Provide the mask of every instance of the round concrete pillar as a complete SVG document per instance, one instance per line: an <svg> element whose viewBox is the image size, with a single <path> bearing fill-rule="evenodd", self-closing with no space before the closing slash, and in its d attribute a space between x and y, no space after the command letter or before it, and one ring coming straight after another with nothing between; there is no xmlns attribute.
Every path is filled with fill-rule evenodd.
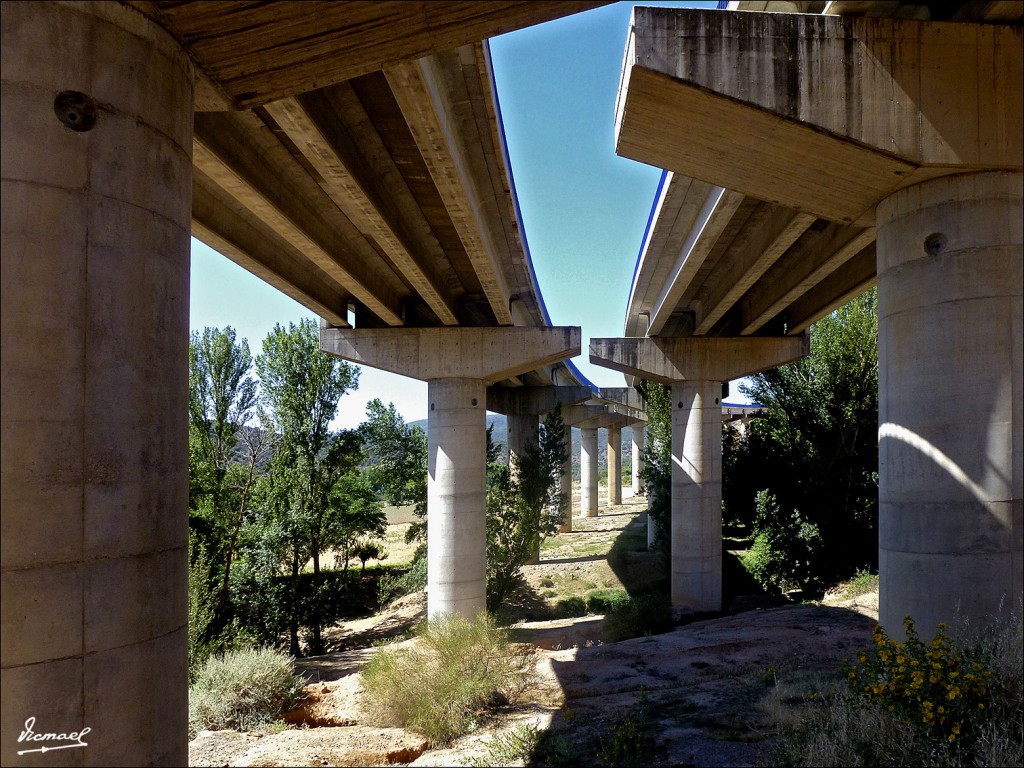
<svg viewBox="0 0 1024 768"><path fill-rule="evenodd" d="M2 324L2 502L2 764L183 765L187 762L187 371L192 104L192 65L172 38L138 12L119 3L4 3L2 7ZM84 748L15 756L32 745L15 741L30 717L36 733L90 731Z"/></svg>
<svg viewBox="0 0 1024 768"><path fill-rule="evenodd" d="M572 516L573 512L572 499L572 427L567 425L564 429L564 442L566 449L566 459L562 466L560 477L560 492L565 499L564 519L562 524L559 528L559 533L567 533L572 532Z"/></svg>
<svg viewBox="0 0 1024 768"><path fill-rule="evenodd" d="M671 595L673 605L693 611L717 611L721 609L722 587L721 484L721 382L696 380L676 383L672 386L672 472L671 547Z"/></svg>
<svg viewBox="0 0 1024 768"><path fill-rule="evenodd" d="M441 613L456 613L470 618L485 609L486 494L486 390L484 381L472 379L442 379L428 382L428 579L427 592L429 617Z"/></svg>
<svg viewBox="0 0 1024 768"><path fill-rule="evenodd" d="M581 428L581 515L588 517L596 517L598 513L598 448L597 444L598 432L597 428Z"/></svg>
<svg viewBox="0 0 1024 768"><path fill-rule="evenodd" d="M631 428L631 479L633 495L643 494L641 475L643 468L644 430L644 422L635 422Z"/></svg>
<svg viewBox="0 0 1024 768"><path fill-rule="evenodd" d="M1022 343L1022 173L991 172L942 177L897 192L878 205L879 397L879 472L880 622L890 631L901 631L904 616L911 615L924 635L942 621L952 624L958 613L976 622L1003 609L1014 610L1021 596L1022 568Z"/></svg>
<svg viewBox="0 0 1024 768"><path fill-rule="evenodd" d="M537 447L539 428L539 420L537 415L516 415L507 415L507 442L509 454L509 465L513 467L513 456L517 462L521 460L529 446Z"/></svg>
<svg viewBox="0 0 1024 768"><path fill-rule="evenodd" d="M622 504L621 459L621 427L611 425L607 430L607 455L609 504L618 505Z"/></svg>

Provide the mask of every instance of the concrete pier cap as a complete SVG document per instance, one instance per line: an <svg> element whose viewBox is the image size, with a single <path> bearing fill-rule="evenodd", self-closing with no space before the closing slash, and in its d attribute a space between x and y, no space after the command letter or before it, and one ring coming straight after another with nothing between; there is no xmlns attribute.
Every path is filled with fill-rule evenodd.
<svg viewBox="0 0 1024 768"><path fill-rule="evenodd" d="M577 327L414 328L357 329L321 327L322 351L349 361L428 381L428 616L454 612L470 618L486 608L486 420L488 385L580 354L581 328ZM538 401L548 396L536 393ZM536 415L527 417L536 425Z"/></svg>

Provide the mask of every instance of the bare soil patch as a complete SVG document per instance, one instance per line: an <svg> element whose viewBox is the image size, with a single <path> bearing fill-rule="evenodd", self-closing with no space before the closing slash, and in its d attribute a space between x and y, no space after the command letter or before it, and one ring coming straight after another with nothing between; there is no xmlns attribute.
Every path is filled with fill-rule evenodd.
<svg viewBox="0 0 1024 768"><path fill-rule="evenodd" d="M296 662L311 681L305 706L287 718L294 724L280 734L201 733L190 745L190 765L459 765L495 759L491 747L496 736L526 724L563 736L581 762L612 742L617 727L627 720L642 724L654 747L648 758L652 765L764 765L777 734L766 702L773 690L793 681L834 673L842 660L870 644L870 631L877 618L877 593L845 600L838 592L818 604L778 604L784 600L761 596L732 600L733 614L681 625L672 632L615 643L601 642L601 616L539 621L528 619L559 600L599 589L644 590L663 578L657 556L645 552L646 522L643 500L601 510L598 518L575 518L573 533L555 537L543 546L541 563L524 568L528 589L514 609L521 619L514 627L515 639L536 646L537 678L526 700L506 708L448 749L433 749L420 738L397 729L376 729L361 720L359 670L380 642L403 642L426 611L423 595L406 597L378 616L338 624L330 638L343 651Z"/></svg>

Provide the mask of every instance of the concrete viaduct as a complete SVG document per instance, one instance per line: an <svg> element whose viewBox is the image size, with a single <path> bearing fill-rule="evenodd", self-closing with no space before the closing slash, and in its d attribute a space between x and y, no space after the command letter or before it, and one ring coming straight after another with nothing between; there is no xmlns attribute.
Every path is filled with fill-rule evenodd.
<svg viewBox="0 0 1024 768"><path fill-rule="evenodd" d="M483 608L484 415L487 408L508 413L513 452L530 440L541 414L560 402L596 461L596 428L638 425L644 413L629 390L595 392L567 359L579 352L579 328L552 328L530 265L505 151L485 38L594 6L599 2L186 3L135 1L2 3L2 412L3 686L0 754L4 764L183 765L186 761L187 328L190 232L322 317L321 346L334 355L429 381L429 612ZM595 341L590 355L623 371L673 383L674 454L687 468L674 491L673 600L687 607L714 607L716 567L710 552L719 490L719 381L793 359L805 351L804 327L873 278L862 252L876 241L883 338L882 445L883 619L944 617L954 596L973 614L1021 591L1021 434L1020 31L1002 3L984 3L986 15L956 24L761 14L637 11L616 116L619 152L668 169L630 301L624 340ZM29 716L48 732L92 728L89 749L15 757L17 736ZM596 509L596 468L586 461L582 514ZM912 64L935 60L935 45L964 57L948 68ZM935 406L919 414L907 405L924 389Z"/></svg>
<svg viewBox="0 0 1024 768"><path fill-rule="evenodd" d="M615 113L617 153L665 169L629 297L623 339L591 339L590 361L672 385L672 598L682 608L717 611L721 606L721 446L718 437L718 382L782 364L803 354L809 324L876 283L879 303L879 447L880 623L895 631L908 613L924 628L962 615L975 620L1019 605L1022 587L1022 285L1022 10L1021 3L946 3L867 3L845 2L740 2L718 12L637 7L632 18Z"/></svg>

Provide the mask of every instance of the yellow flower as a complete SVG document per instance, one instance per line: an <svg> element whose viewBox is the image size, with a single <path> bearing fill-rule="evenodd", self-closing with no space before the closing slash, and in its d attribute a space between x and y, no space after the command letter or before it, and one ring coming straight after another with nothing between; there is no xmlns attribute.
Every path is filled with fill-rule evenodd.
<svg viewBox="0 0 1024 768"><path fill-rule="evenodd" d="M961 727L959 722L953 724L952 729L953 734L959 735L961 730Z"/></svg>

